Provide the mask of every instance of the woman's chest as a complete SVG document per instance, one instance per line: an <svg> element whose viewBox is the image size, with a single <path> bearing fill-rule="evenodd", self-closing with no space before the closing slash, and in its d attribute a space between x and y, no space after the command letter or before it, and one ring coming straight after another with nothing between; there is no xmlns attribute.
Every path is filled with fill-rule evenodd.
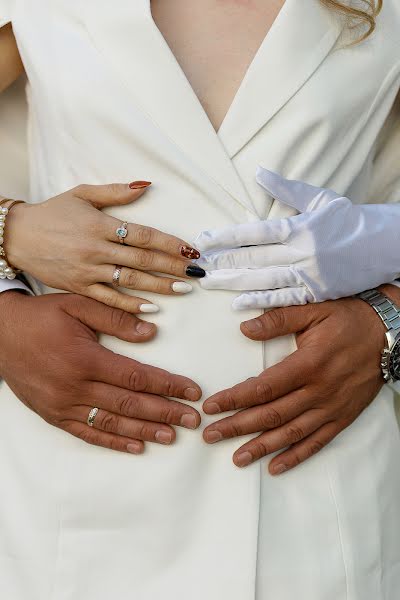
<svg viewBox="0 0 400 600"><path fill-rule="evenodd" d="M176 173L185 182L189 172L196 186L214 187L216 196L226 198L224 206L237 205L247 206L258 193L253 181L257 164L324 186L328 179L339 189L345 189L360 169L380 130L399 87L400 51L397 30L400 25L400 9L389 0L375 36L357 47L337 49L336 44L339 33L334 21L319 0L287 0L252 62L217 135L186 74L181 68L154 20L148 0L118 0L115 5L94 0L39 0L33 5L27 0L19 0L20 9L14 21L14 27L30 82L31 113L37 124L34 153L39 158L45 147L46 171L52 170L55 180L73 182L89 178L101 179L105 172L124 174L118 165L162 165L166 173ZM59 178L60 165L69 169L70 177ZM211 69L215 52L206 54ZM265 206L265 197L259 197L260 206Z"/></svg>
<svg viewBox="0 0 400 600"><path fill-rule="evenodd" d="M167 42L176 59L186 76L215 129L219 128L243 79L245 74L283 5L286 0L272 0L268 2L264 0L205 0L200 3L196 0L151 0L152 13L155 23Z"/></svg>

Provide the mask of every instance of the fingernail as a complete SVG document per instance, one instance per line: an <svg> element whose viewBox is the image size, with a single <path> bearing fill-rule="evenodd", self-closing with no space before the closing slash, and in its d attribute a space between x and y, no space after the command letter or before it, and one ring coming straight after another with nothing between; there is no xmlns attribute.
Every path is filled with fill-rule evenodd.
<svg viewBox="0 0 400 600"><path fill-rule="evenodd" d="M240 454L236 457L236 464L241 467L246 466L252 462L253 458L251 454L251 453L246 451Z"/></svg>
<svg viewBox="0 0 400 600"><path fill-rule="evenodd" d="M186 269L186 275L190 277L201 278L205 277L207 275L206 274L205 270L200 267L196 265L189 265Z"/></svg>
<svg viewBox="0 0 400 600"><path fill-rule="evenodd" d="M198 389L189 387L184 390L184 397L189 400L193 401L197 401L201 396L201 395Z"/></svg>
<svg viewBox="0 0 400 600"><path fill-rule="evenodd" d="M142 453L143 450L141 446L138 446L134 444L128 444L127 447L127 451L130 453L134 454L138 454Z"/></svg>
<svg viewBox="0 0 400 600"><path fill-rule="evenodd" d="M154 304L141 304L139 308L140 312L145 313L156 313L160 310L158 306Z"/></svg>
<svg viewBox="0 0 400 600"><path fill-rule="evenodd" d="M205 433L206 439L206 441L210 443L214 443L219 441L223 439L223 436L221 432L216 430L212 430L214 431L208 431Z"/></svg>
<svg viewBox="0 0 400 600"><path fill-rule="evenodd" d="M185 294L191 292L193 289L192 285L189 284L184 282L174 282L172 285L172 290L177 293L180 293Z"/></svg>
<svg viewBox="0 0 400 600"><path fill-rule="evenodd" d="M159 442L163 444L170 444L172 440L172 433L164 430L158 430L155 435L155 439Z"/></svg>
<svg viewBox="0 0 400 600"><path fill-rule="evenodd" d="M186 258L191 259L199 259L200 257L200 252L197 250L189 246L181 246L180 251L181 255Z"/></svg>
<svg viewBox="0 0 400 600"><path fill-rule="evenodd" d="M145 188L151 185L152 182L146 181L134 181L129 184L129 188L132 189L140 189Z"/></svg>
<svg viewBox="0 0 400 600"><path fill-rule="evenodd" d="M254 319L243 322L243 326L250 332L253 333L257 333L261 331L262 329L262 325L258 319Z"/></svg>
<svg viewBox="0 0 400 600"><path fill-rule="evenodd" d="M207 403L205 407L203 407L204 411L206 409L207 414L215 414L221 412L218 404L214 402L209 402L211 403Z"/></svg>
<svg viewBox="0 0 400 600"><path fill-rule="evenodd" d="M185 427L191 429L195 429L196 427L196 418L194 415L186 413L181 417L180 424Z"/></svg>
<svg viewBox="0 0 400 600"><path fill-rule="evenodd" d="M288 468L286 465L282 464L279 464L274 467L273 467L272 471L274 475L278 475L288 470Z"/></svg>
<svg viewBox="0 0 400 600"><path fill-rule="evenodd" d="M153 324L145 322L142 321L137 324L136 325L136 331L141 335L146 335L150 333L153 330L154 326Z"/></svg>

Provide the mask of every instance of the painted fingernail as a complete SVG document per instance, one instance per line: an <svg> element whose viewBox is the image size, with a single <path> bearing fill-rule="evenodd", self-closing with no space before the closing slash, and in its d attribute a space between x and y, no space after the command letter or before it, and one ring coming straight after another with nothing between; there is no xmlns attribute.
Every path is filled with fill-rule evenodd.
<svg viewBox="0 0 400 600"><path fill-rule="evenodd" d="M206 441L210 443L214 443L219 441L223 439L223 436L221 432L216 430L212 430L214 431L208 431L205 433Z"/></svg>
<svg viewBox="0 0 400 600"><path fill-rule="evenodd" d="M155 325L143 321L136 324L136 331L141 335L146 335L150 333L153 329Z"/></svg>
<svg viewBox="0 0 400 600"><path fill-rule="evenodd" d="M158 306L154 304L141 304L139 308L140 312L145 313L156 313L160 310Z"/></svg>
<svg viewBox="0 0 400 600"><path fill-rule="evenodd" d="M133 444L128 444L127 446L127 450L129 453L136 454L140 454L143 452L143 448L140 446Z"/></svg>
<svg viewBox="0 0 400 600"><path fill-rule="evenodd" d="M202 278L206 276L206 274L205 270L200 267L196 265L189 265L186 269L186 275L190 277L198 278Z"/></svg>
<svg viewBox="0 0 400 600"><path fill-rule="evenodd" d="M152 183L153 182L145 181L134 181L129 184L129 188L132 189L141 189L149 187Z"/></svg>
<svg viewBox="0 0 400 600"><path fill-rule="evenodd" d="M209 402L211 403L207 403L203 408L207 414L215 414L221 412L218 404L214 402Z"/></svg>
<svg viewBox="0 0 400 600"><path fill-rule="evenodd" d="M236 456L236 464L241 467L249 465L252 462L253 458L251 454L251 453L246 451Z"/></svg>
<svg viewBox="0 0 400 600"><path fill-rule="evenodd" d="M184 397L189 400L194 401L196 401L200 399L201 395L200 391L198 389L189 387L184 390Z"/></svg>
<svg viewBox="0 0 400 600"><path fill-rule="evenodd" d="M170 444L172 440L172 433L164 430L158 430L155 435L155 439L159 442L163 444Z"/></svg>
<svg viewBox="0 0 400 600"><path fill-rule="evenodd" d="M181 417L180 424L185 427L191 429L195 429L197 425L196 424L196 418L194 415L186 413Z"/></svg>
<svg viewBox="0 0 400 600"><path fill-rule="evenodd" d="M258 319L253 319L244 322L243 325L250 333L254 333L255 334L260 332L262 328L262 325Z"/></svg>
<svg viewBox="0 0 400 600"><path fill-rule="evenodd" d="M177 293L186 294L192 291L193 289L192 285L188 283L182 282L174 282L172 285L172 290Z"/></svg>
<svg viewBox="0 0 400 600"><path fill-rule="evenodd" d="M279 465L274 466L272 470L272 471L274 475L278 475L283 473L288 470L288 467L286 465L282 464L277 464Z"/></svg>
<svg viewBox="0 0 400 600"><path fill-rule="evenodd" d="M200 252L197 250L189 246L181 246L180 251L181 255L186 258L191 259L199 259L200 257Z"/></svg>

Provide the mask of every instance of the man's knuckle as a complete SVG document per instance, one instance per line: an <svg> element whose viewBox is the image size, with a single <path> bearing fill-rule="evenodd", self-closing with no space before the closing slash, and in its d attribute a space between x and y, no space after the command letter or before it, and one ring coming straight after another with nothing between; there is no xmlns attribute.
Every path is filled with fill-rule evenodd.
<svg viewBox="0 0 400 600"><path fill-rule="evenodd" d="M122 445L120 440L118 440L118 438L113 436L109 439L108 444L109 449L117 451L121 451L122 449Z"/></svg>
<svg viewBox="0 0 400 600"><path fill-rule="evenodd" d="M229 423L228 427L228 431L230 436L233 437L238 437L242 435L243 433L241 430L240 426L233 420Z"/></svg>
<svg viewBox="0 0 400 600"><path fill-rule="evenodd" d="M143 422L138 425L137 433L138 434L134 436L142 440L147 440L151 439L152 435L151 434L151 429L147 423Z"/></svg>
<svg viewBox="0 0 400 600"><path fill-rule="evenodd" d="M323 449L324 445L323 443L317 440L315 440L308 445L307 449L307 453L308 457L311 457L319 452Z"/></svg>
<svg viewBox="0 0 400 600"><path fill-rule="evenodd" d="M293 452L292 457L291 455L290 465L292 468L297 466L301 464L302 461L303 463L303 457L297 452Z"/></svg>
<svg viewBox="0 0 400 600"><path fill-rule="evenodd" d="M166 403L160 408L159 417L160 418L160 422L171 423L176 421L177 420L178 412L173 406Z"/></svg>
<svg viewBox="0 0 400 600"><path fill-rule="evenodd" d="M117 399L116 404L117 410L121 415L128 416L133 416L137 408L137 403L132 397L129 393L122 393Z"/></svg>
<svg viewBox="0 0 400 600"><path fill-rule="evenodd" d="M260 458L269 454L273 451L272 450L264 440L260 439L259 439L255 441L253 446L254 452L252 450L252 452L256 457Z"/></svg>
<svg viewBox="0 0 400 600"><path fill-rule="evenodd" d="M261 404L262 403L270 401L272 397L272 391L271 387L269 383L265 381L260 381L256 383L255 397L256 401Z"/></svg>
<svg viewBox="0 0 400 600"><path fill-rule="evenodd" d="M128 382L129 388L138 391L145 391L147 383L147 378L145 373L141 370L137 368L133 368L128 374Z"/></svg>
<svg viewBox="0 0 400 600"><path fill-rule="evenodd" d="M116 331L124 329L126 319L126 315L123 311L116 308L113 308L110 313L110 323L113 330Z"/></svg>
<svg viewBox="0 0 400 600"><path fill-rule="evenodd" d="M88 444L95 445L97 444L98 436L93 432L92 431L85 428L81 428L83 429L77 433L77 437L78 437L83 441Z"/></svg>
<svg viewBox="0 0 400 600"><path fill-rule="evenodd" d="M267 312L264 317L267 324L271 325L275 329L280 330L284 328L286 320L286 314L283 308L278 308Z"/></svg>
<svg viewBox="0 0 400 600"><path fill-rule="evenodd" d="M279 412L272 408L269 407L260 413L260 419L263 429L273 429L282 426L282 418Z"/></svg>
<svg viewBox="0 0 400 600"><path fill-rule="evenodd" d="M113 413L105 413L103 417L99 420L99 426L103 431L108 432L113 432L113 433L117 432L118 428L118 424L119 420L117 416L112 414Z"/></svg>
<svg viewBox="0 0 400 600"><path fill-rule="evenodd" d="M290 426L286 427L285 434L287 440L289 444L293 444L298 442L301 441L304 437L304 433L301 427L300 427L296 425L288 425Z"/></svg>

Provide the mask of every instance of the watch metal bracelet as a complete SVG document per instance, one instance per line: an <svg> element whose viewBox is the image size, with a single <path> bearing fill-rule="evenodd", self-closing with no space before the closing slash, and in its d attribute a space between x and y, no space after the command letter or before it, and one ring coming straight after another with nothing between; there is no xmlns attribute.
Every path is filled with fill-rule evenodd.
<svg viewBox="0 0 400 600"><path fill-rule="evenodd" d="M392 301L376 289L372 289L358 294L358 297L368 302L380 317L388 330L392 329L396 330L400 330L400 310L396 307Z"/></svg>

